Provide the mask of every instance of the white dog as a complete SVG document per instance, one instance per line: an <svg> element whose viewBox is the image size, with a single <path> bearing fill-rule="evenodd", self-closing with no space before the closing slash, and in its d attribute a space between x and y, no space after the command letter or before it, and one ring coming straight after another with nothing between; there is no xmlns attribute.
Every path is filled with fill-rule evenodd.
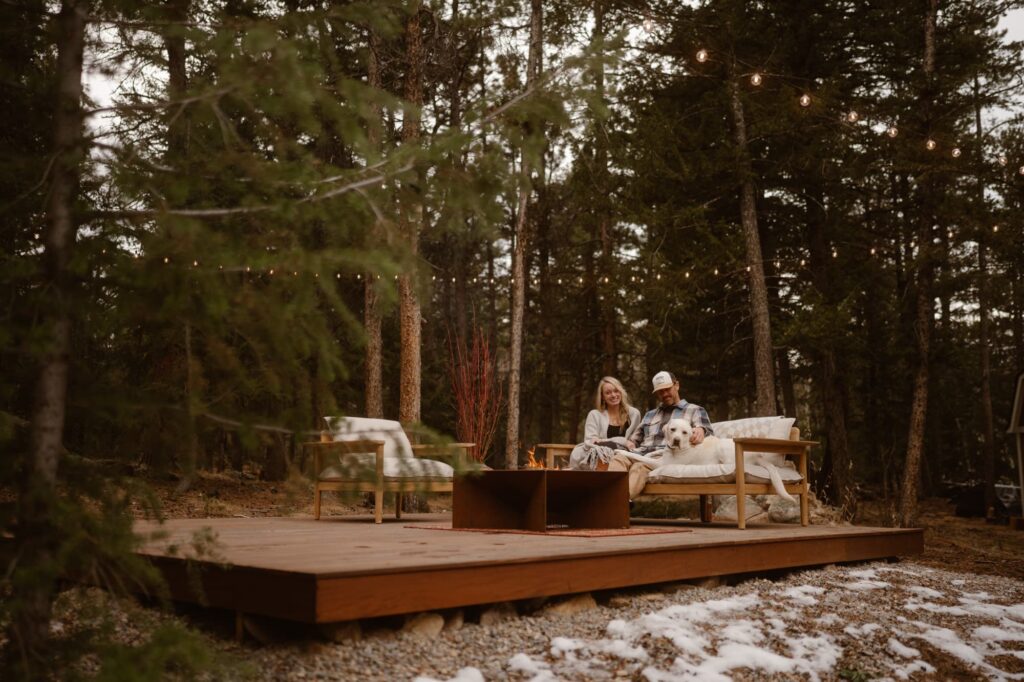
<svg viewBox="0 0 1024 682"><path fill-rule="evenodd" d="M723 464L735 462L735 444L733 439L708 436L698 445L692 445L690 441L694 428L691 423L683 419L673 419L666 424L665 429L666 448L644 455L622 450L616 451L634 460L656 467L677 464L695 465L716 463ZM785 489L777 468L777 463L770 460L771 455L760 453L745 453L744 464L760 465L767 469L772 484L777 494L791 501L796 501Z"/></svg>

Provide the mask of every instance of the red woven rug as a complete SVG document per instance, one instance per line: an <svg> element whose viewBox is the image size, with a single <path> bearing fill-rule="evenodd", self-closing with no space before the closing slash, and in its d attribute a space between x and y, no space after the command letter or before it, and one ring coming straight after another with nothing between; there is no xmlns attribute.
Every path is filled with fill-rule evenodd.
<svg viewBox="0 0 1024 682"><path fill-rule="evenodd" d="M545 531L536 531L512 529L455 528L445 525L419 524L421 525L407 525L406 528L494 534L519 534L549 536L580 537L606 537L691 532L693 529L681 528L639 527L612 529L575 529L560 527L550 527Z"/></svg>

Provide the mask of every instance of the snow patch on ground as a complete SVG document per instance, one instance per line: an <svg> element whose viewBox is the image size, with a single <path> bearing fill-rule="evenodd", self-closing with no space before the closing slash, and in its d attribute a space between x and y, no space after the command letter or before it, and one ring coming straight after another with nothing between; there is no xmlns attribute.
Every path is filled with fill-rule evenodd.
<svg viewBox="0 0 1024 682"><path fill-rule="evenodd" d="M712 592L671 593L661 609L609 621L602 635L591 639L553 636L547 654L517 654L510 659L506 670L538 682L554 679L593 679L625 676L654 682L684 680L727 681L742 671L747 676L779 675L814 680L829 678L844 667L862 671L869 676L903 680L937 672L936 665L949 666L936 652L951 656L973 673L995 679L1024 679L1019 663L1012 669L1003 669L1024 658L1018 642L1024 642L1024 603L1011 603L986 591L953 590L961 595L950 595L937 588L966 584L934 570L912 564L898 569L884 565L856 569L837 567L797 574L778 584L760 580ZM1009 589L1015 601L1024 597L1024 589ZM878 580L883 572L890 581Z"/></svg>

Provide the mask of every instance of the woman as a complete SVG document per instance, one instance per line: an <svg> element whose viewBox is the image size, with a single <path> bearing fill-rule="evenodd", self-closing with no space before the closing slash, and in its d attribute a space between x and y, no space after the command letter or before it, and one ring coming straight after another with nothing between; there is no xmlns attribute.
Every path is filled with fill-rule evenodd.
<svg viewBox="0 0 1024 682"><path fill-rule="evenodd" d="M570 468L586 470L605 470L614 452L614 444L605 442L613 439L622 446L640 424L641 416L638 409L629 404L628 394L620 382L612 377L603 377L598 385L595 400L595 409L589 412L585 423L584 442L576 446L570 458Z"/></svg>

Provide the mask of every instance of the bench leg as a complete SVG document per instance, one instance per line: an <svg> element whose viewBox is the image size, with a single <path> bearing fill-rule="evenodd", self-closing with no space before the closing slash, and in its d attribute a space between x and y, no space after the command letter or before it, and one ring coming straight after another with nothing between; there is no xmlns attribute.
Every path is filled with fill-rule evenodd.
<svg viewBox="0 0 1024 682"><path fill-rule="evenodd" d="M745 492L742 488L737 492L736 501L737 521L739 529L745 529L746 524L745 507Z"/></svg>
<svg viewBox="0 0 1024 682"><path fill-rule="evenodd" d="M395 515L396 519L401 519L403 498L403 493L400 491L396 491L395 496Z"/></svg>
<svg viewBox="0 0 1024 682"><path fill-rule="evenodd" d="M381 524L383 516L383 496L384 494L382 489L379 488L374 490L374 519L376 524Z"/></svg>
<svg viewBox="0 0 1024 682"><path fill-rule="evenodd" d="M800 506L801 526L809 526L809 516L808 495L806 490L800 494Z"/></svg>
<svg viewBox="0 0 1024 682"><path fill-rule="evenodd" d="M315 487L314 492L314 507L313 512L315 520L319 520L321 511L321 498L322 492L319 488Z"/></svg>

